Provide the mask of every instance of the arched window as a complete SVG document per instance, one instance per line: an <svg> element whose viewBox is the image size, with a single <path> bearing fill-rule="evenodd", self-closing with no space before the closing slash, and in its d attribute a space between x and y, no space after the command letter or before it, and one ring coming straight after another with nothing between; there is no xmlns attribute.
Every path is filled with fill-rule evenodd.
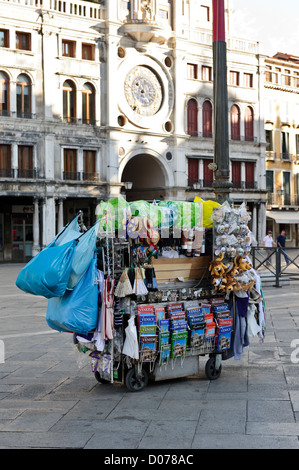
<svg viewBox="0 0 299 470"><path fill-rule="evenodd" d="M245 141L253 141L254 139L254 116L253 109L249 106L248 106L245 111Z"/></svg>
<svg viewBox="0 0 299 470"><path fill-rule="evenodd" d="M195 99L191 99L188 101L187 110L187 131L189 135L194 136L198 136L198 109L197 102Z"/></svg>
<svg viewBox="0 0 299 470"><path fill-rule="evenodd" d="M17 105L17 116L20 117L31 118L31 82L28 76L20 74L17 79L16 91Z"/></svg>
<svg viewBox="0 0 299 470"><path fill-rule="evenodd" d="M86 124L95 124L95 90L92 84L88 83L85 83L83 87L82 94L82 122Z"/></svg>
<svg viewBox="0 0 299 470"><path fill-rule="evenodd" d="M231 139L234 140L240 140L240 111L238 106L237 105L233 105L231 109Z"/></svg>
<svg viewBox="0 0 299 470"><path fill-rule="evenodd" d="M74 84L71 80L66 80L63 85L63 120L66 122L75 122L76 118L76 88Z"/></svg>
<svg viewBox="0 0 299 470"><path fill-rule="evenodd" d="M9 100L9 79L5 72L0 72L0 115L5 116L9 115L9 107L10 109Z"/></svg>
<svg viewBox="0 0 299 470"><path fill-rule="evenodd" d="M203 103L202 115L203 129L203 137L212 137L212 104L208 100Z"/></svg>

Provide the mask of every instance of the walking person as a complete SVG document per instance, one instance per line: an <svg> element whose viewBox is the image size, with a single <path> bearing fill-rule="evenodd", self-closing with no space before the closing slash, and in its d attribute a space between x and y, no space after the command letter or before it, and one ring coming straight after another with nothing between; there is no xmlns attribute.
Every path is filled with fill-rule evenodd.
<svg viewBox="0 0 299 470"><path fill-rule="evenodd" d="M261 246L265 246L265 248L267 256L266 265L271 265L271 261L273 250L269 248L272 248L277 245L276 244L272 236L272 231L270 230L269 229L267 234L264 238L261 244Z"/></svg>
<svg viewBox="0 0 299 470"><path fill-rule="evenodd" d="M281 251L284 256L286 264L287 265L291 263L291 262L287 255L285 248L286 239L285 234L285 230L281 230L280 234L277 238L277 245L280 249L281 247Z"/></svg>

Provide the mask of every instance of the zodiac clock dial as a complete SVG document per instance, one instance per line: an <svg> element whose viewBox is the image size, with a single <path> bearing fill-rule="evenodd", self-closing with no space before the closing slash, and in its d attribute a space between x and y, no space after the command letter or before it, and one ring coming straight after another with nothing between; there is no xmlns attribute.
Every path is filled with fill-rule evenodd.
<svg viewBox="0 0 299 470"><path fill-rule="evenodd" d="M161 106L163 98L163 95L161 83L157 75L148 67L140 65L135 67L127 74L124 86L125 96L128 104L134 112L142 116L153 116L158 112Z"/></svg>

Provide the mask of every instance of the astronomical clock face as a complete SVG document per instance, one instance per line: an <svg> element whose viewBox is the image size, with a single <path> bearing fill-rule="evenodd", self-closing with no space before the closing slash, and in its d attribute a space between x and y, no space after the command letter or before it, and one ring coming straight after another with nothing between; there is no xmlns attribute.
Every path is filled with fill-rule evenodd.
<svg viewBox="0 0 299 470"><path fill-rule="evenodd" d="M163 96L162 87L157 75L148 67L139 65L133 68L127 75L124 84L124 90L126 99L128 104L133 111L141 116L154 116L159 110L162 104Z"/></svg>

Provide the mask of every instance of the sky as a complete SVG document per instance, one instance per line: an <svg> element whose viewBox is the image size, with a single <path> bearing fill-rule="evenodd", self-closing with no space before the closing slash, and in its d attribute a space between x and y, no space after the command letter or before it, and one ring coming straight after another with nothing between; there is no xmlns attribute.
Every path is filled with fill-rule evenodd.
<svg viewBox="0 0 299 470"><path fill-rule="evenodd" d="M277 52L281 52L299 56L299 29L298 25L299 13L299 0L229 0L229 8L232 10L230 24L230 35L254 40L262 43L262 48L261 52L271 56Z"/></svg>

